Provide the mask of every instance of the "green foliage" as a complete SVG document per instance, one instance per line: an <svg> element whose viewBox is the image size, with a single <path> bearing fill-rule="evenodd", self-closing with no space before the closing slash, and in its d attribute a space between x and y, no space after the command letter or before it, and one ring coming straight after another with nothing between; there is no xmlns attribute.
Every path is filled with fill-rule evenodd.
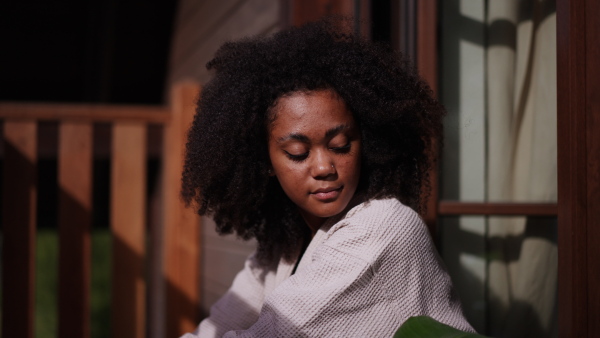
<svg viewBox="0 0 600 338"><path fill-rule="evenodd" d="M37 232L36 263L36 289L35 338L54 338L58 336L58 300L57 296L58 290L58 247L59 243L57 230L41 228ZM108 229L100 229L92 231L92 258L91 293L91 338L110 337L110 293L111 251L111 237Z"/></svg>
<svg viewBox="0 0 600 338"><path fill-rule="evenodd" d="M485 336L464 332L439 322L427 316L418 316L414 317L411 317L406 321L402 325L393 336L395 338L410 338L414 337L423 338L485 338Z"/></svg>
<svg viewBox="0 0 600 338"><path fill-rule="evenodd" d="M111 295L111 267L112 247L111 234L108 228L94 229L92 236L92 251L91 300L91 338L97 338L110 337L110 317Z"/></svg>
<svg viewBox="0 0 600 338"><path fill-rule="evenodd" d="M58 286L58 235L56 230L43 228L37 230L36 254L35 295L35 337L40 338L52 338L57 337L58 323L57 300Z"/></svg>

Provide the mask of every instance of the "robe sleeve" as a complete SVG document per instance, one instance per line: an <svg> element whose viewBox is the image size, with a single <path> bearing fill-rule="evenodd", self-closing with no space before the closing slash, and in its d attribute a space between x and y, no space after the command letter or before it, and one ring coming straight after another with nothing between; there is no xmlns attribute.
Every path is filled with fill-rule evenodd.
<svg viewBox="0 0 600 338"><path fill-rule="evenodd" d="M367 262L327 246L321 246L314 262L305 269L296 273L276 288L266 299L257 322L248 329L228 332L224 337L311 337L348 336L347 332L352 332L352 326L373 325L371 319L364 316L385 307L385 301L381 295L377 293L371 281L376 278Z"/></svg>
<svg viewBox="0 0 600 338"><path fill-rule="evenodd" d="M180 338L205 338L222 337L227 331L247 329L258 320L260 311L264 298L265 282L264 275L266 272L258 263L253 254L246 261L244 267L236 276L229 290L211 307L209 316L202 321L194 332L186 334Z"/></svg>

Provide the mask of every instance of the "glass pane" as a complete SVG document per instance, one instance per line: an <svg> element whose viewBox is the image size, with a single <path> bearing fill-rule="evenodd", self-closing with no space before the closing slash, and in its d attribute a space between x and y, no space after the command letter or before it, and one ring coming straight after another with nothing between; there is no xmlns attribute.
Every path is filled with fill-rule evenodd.
<svg viewBox="0 0 600 338"><path fill-rule="evenodd" d="M523 202L555 202L557 185L556 170L556 50L555 5L552 1L520 1L514 0L485 2L469 0L440 1L442 11L440 97L449 112L445 122L445 144L442 165L441 195L443 199L468 201Z"/></svg>
<svg viewBox="0 0 600 338"><path fill-rule="evenodd" d="M442 199L479 202L525 202L548 203L556 202L557 192L556 163L556 55L555 4L553 0L511 0L499 1L450 0L439 2L441 14L440 98L448 110L445 126L445 147L443 153L440 195ZM502 217L462 216L443 218L440 225L441 254L447 264L462 299L465 313L472 324L479 332L496 337L548 337L556 335L556 286L557 274L556 217Z"/></svg>
<svg viewBox="0 0 600 338"><path fill-rule="evenodd" d="M438 235L441 239L440 252L445 262L462 302L464 314L478 332L495 337L552 337L557 335L556 319L557 313L557 217L503 217L461 216L459 217L445 217L441 219Z"/></svg>

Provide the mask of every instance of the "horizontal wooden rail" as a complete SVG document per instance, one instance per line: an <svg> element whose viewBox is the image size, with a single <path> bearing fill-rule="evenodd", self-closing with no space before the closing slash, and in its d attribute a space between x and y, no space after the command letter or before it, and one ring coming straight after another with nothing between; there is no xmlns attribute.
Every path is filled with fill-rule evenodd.
<svg viewBox="0 0 600 338"><path fill-rule="evenodd" d="M450 201L440 201L438 207L438 212L439 216L461 215L482 215L493 216L497 215L502 216L517 216L521 215L530 216L557 216L557 203L481 203Z"/></svg>
<svg viewBox="0 0 600 338"><path fill-rule="evenodd" d="M8 102L0 102L0 119L23 120L52 120L90 122L141 122L161 124L167 123L170 119L170 108L161 106L125 105L76 104L46 103L30 103Z"/></svg>

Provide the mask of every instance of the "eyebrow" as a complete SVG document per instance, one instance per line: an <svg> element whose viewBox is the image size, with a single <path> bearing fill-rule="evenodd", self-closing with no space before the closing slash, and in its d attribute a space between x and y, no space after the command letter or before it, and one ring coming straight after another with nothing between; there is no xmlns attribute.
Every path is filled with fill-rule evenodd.
<svg viewBox="0 0 600 338"><path fill-rule="evenodd" d="M328 138L333 136L346 129L348 129L351 127L347 124L342 124L330 129L326 132L325 137Z"/></svg>
<svg viewBox="0 0 600 338"><path fill-rule="evenodd" d="M290 139L297 140L304 143L310 143L310 141L308 137L306 135L298 133L293 133L286 136L280 138L276 141L279 143L286 141Z"/></svg>
<svg viewBox="0 0 600 338"><path fill-rule="evenodd" d="M305 143L310 143L310 139L305 135L300 133L293 133L286 136L280 138L276 141L279 143L286 141L290 139L296 140ZM342 124L337 126L326 131L325 136L327 138L331 137L337 134L343 130L349 129L351 127L347 124Z"/></svg>

